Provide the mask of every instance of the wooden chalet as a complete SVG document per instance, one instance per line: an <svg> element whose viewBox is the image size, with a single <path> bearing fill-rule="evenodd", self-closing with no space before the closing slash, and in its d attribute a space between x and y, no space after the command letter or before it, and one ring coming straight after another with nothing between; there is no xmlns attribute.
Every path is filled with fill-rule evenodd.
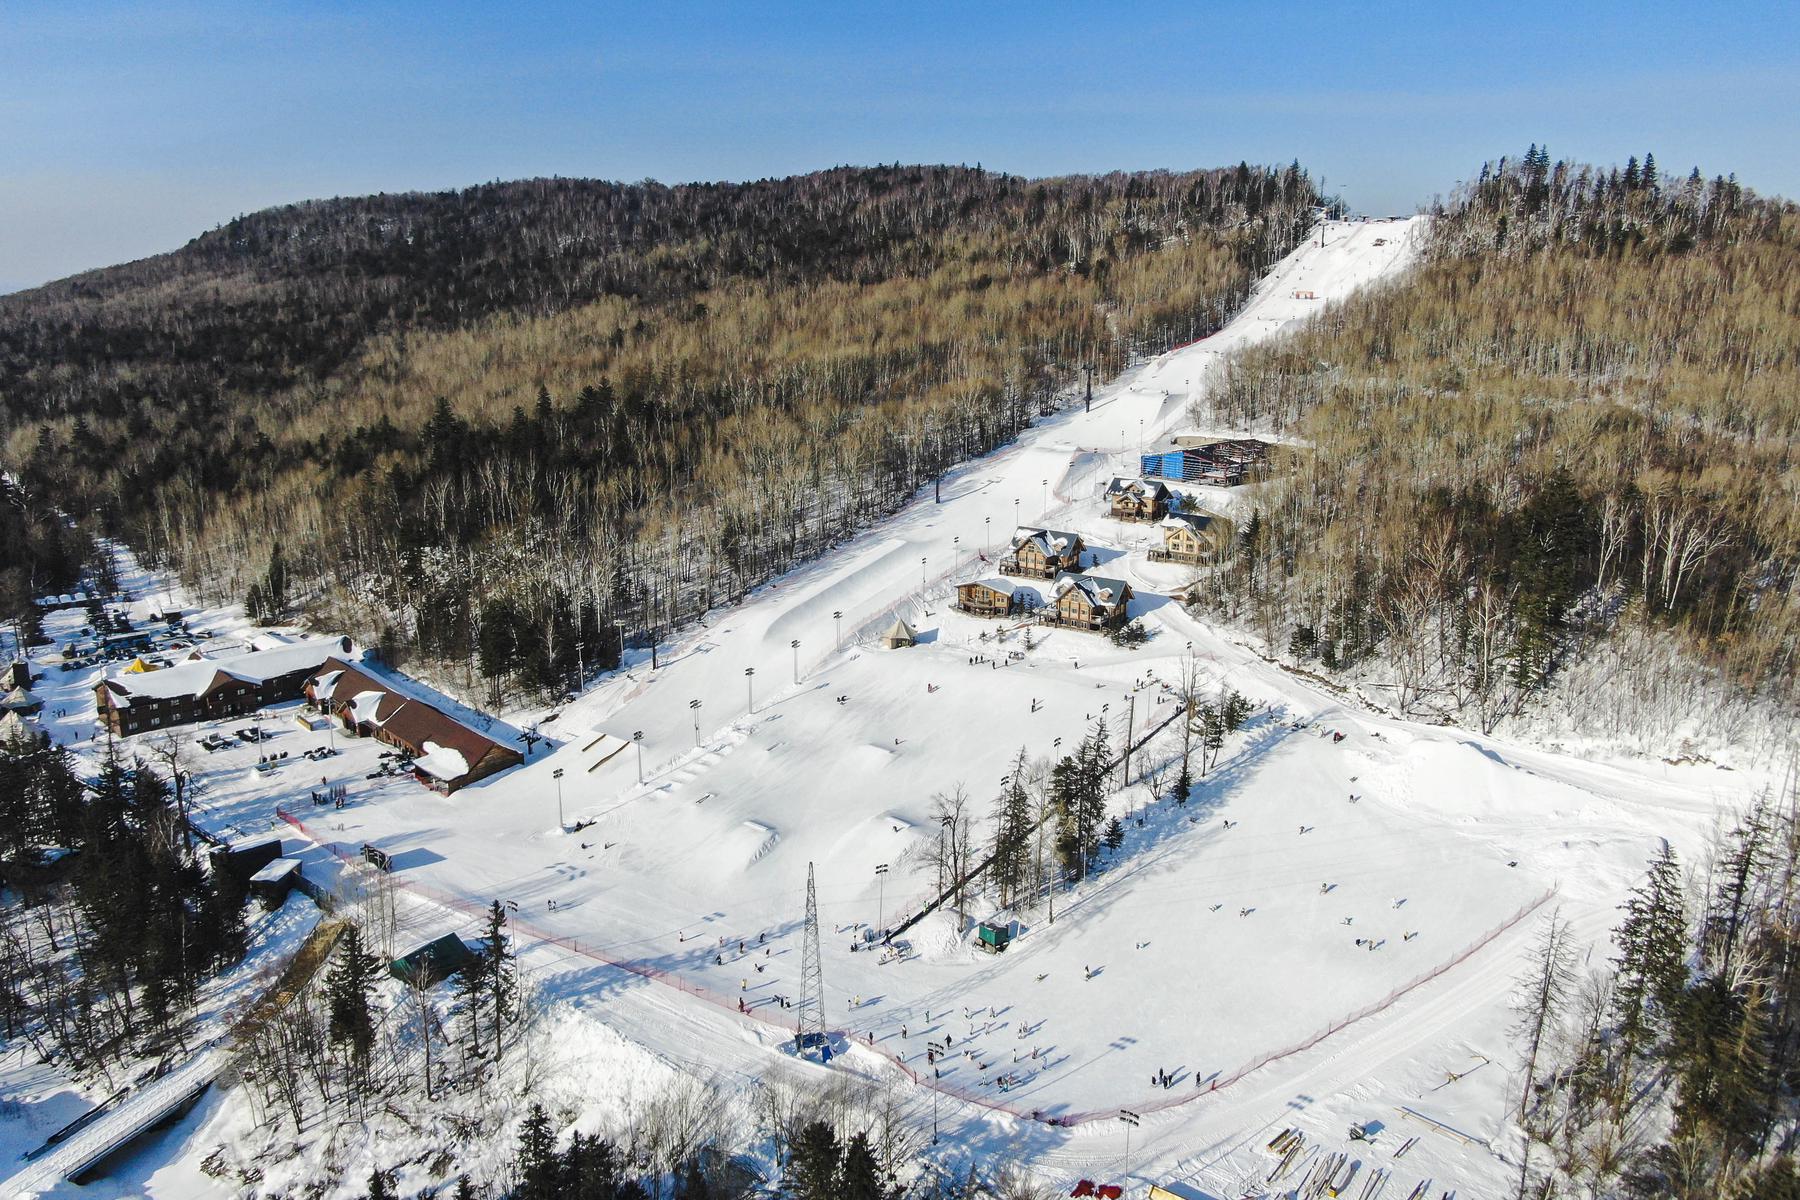
<svg viewBox="0 0 1800 1200"><path fill-rule="evenodd" d="M1081 571L1081 557L1085 544L1079 535L1071 532L1021 527L1015 531L1009 554L1001 559L999 566L1001 574L1053 580L1060 573Z"/></svg>
<svg viewBox="0 0 1800 1200"><path fill-rule="evenodd" d="M1087 575L1065 574L1057 578L1053 591L1055 601L1046 619L1049 623L1065 627L1098 631L1114 631L1126 623L1133 592L1128 584L1119 580Z"/></svg>
<svg viewBox="0 0 1800 1200"><path fill-rule="evenodd" d="M1171 514L1158 523L1164 537L1161 549L1152 549L1147 556L1153 561L1165 561L1198 565L1217 561L1231 549L1234 533L1232 523L1226 518L1209 513L1196 511Z"/></svg>
<svg viewBox="0 0 1800 1200"><path fill-rule="evenodd" d="M1160 520L1168 513L1172 492L1162 481L1125 477L1114 477L1106 490L1105 495L1109 503L1110 515L1115 519L1134 522L1147 522Z"/></svg>
<svg viewBox="0 0 1800 1200"><path fill-rule="evenodd" d="M953 606L956 610L976 617L1007 618L1037 608L1044 602L1035 587L1002 577L988 577L956 584L956 599Z"/></svg>
<svg viewBox="0 0 1800 1200"><path fill-rule="evenodd" d="M348 734L375 738L404 752L411 758L416 779L446 796L467 785L525 761L508 734L505 741L498 740L452 712L450 703L412 682L364 663L354 664L335 658L329 660L304 684L304 695L312 704L338 721Z"/></svg>
<svg viewBox="0 0 1800 1200"><path fill-rule="evenodd" d="M166 669L143 671L125 670L94 685L97 712L101 722L118 736L204 721L244 715L276 702L300 699L305 681L334 655L349 655L352 646L348 638L316 638L271 649L215 658L194 657Z"/></svg>

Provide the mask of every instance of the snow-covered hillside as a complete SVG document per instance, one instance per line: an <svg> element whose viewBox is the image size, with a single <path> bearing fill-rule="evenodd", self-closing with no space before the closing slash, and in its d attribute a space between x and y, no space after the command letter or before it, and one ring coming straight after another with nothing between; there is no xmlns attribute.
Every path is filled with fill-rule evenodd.
<svg viewBox="0 0 1800 1200"><path fill-rule="evenodd" d="M236 834L280 826L280 804L314 840L306 870L324 880L364 841L385 849L423 916L416 931L474 930L474 912L495 897L517 903L525 964L544 990L683 1070L751 1079L788 1055L799 970L802 900L809 863L818 873L828 1023L854 1047L828 1069L916 1077L915 1110L969 1154L1023 1154L1056 1179L1153 1180L1189 1194L1234 1195L1274 1165L1263 1145L1289 1125L1326 1150L1343 1149L1350 1121L1387 1127L1354 1156L1394 1174L1393 1195L1428 1177L1463 1194L1488 1194L1517 1173L1505 1160L1506 997L1537 919L1558 905L1601 956L1617 903L1662 835L1690 848L1759 781L1706 767L1587 762L1370 713L1264 659L1165 596L1193 573L1145 558L1155 527L1111 521L1097 492L1148 444L1177 430L1219 355L1274 334L1410 261L1416 222L1331 223L1278 266L1224 332L1151 361L997 453L959 468L880 527L752 595L581 696L547 725L561 745L447 799L400 780L366 780L375 748L353 747L321 777L268 779L221 754L205 820ZM1056 897L1055 920L1033 912L1008 952L974 953L939 914L907 931L903 956L855 950L861 931L909 917L931 893L932 795L965 786L982 820L1020 748L1036 759L1067 751L1104 715L1115 744L1172 716L1171 685L1191 654L1213 687L1237 689L1260 707L1185 807L1154 797L1139 775L1175 754L1172 731L1152 741L1111 803L1128 833L1089 882ZM1135 651L1071 629L1007 634L949 609L951 582L991 566L1016 524L1080 531L1095 552L1096 572L1130 582L1151 641ZM305 793L324 782L349 784L351 806L314 817ZM920 645L885 651L876 636L898 615L920 632ZM949 1036L954 1054L928 1066L925 1043ZM1120 1108L1140 1114L1127 1159ZM287 732L297 751L325 736Z"/></svg>

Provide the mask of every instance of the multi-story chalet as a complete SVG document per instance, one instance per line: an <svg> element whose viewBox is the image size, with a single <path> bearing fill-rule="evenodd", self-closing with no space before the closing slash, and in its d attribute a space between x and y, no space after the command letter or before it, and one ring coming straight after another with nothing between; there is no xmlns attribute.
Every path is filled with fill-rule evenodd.
<svg viewBox="0 0 1800 1200"><path fill-rule="evenodd" d="M1162 548L1150 550L1149 558L1154 561L1169 561L1196 565L1216 561L1231 548L1233 536L1233 525L1226 518L1209 513L1195 511L1170 514L1158 524L1164 539Z"/></svg>
<svg viewBox="0 0 1800 1200"><path fill-rule="evenodd" d="M1034 586L1003 578L989 577L956 584L957 598L953 606L959 611L979 617L1005 618L1040 606L1044 601Z"/></svg>
<svg viewBox="0 0 1800 1200"><path fill-rule="evenodd" d="M1053 589L1055 601L1050 620L1057 625L1090 630L1114 630L1124 625L1128 617L1128 607L1133 594L1129 585L1123 581L1094 576L1065 574L1056 579Z"/></svg>
<svg viewBox="0 0 1800 1200"><path fill-rule="evenodd" d="M1125 477L1114 477L1106 490L1105 495L1109 502L1111 516L1118 520L1144 522L1159 520L1167 514L1172 493L1162 481Z"/></svg>
<svg viewBox="0 0 1800 1200"><path fill-rule="evenodd" d="M352 649L348 638L315 638L270 649L212 658L193 658L160 670L121 672L94 685L98 719L117 736L247 714L271 703L300 699L304 682L334 655L348 655Z"/></svg>
<svg viewBox="0 0 1800 1200"><path fill-rule="evenodd" d="M1063 572L1080 572L1081 556L1085 546L1080 536L1071 532L1021 527L1015 531L1009 553L999 564L1002 574L1050 579Z"/></svg>
<svg viewBox="0 0 1800 1200"><path fill-rule="evenodd" d="M318 708L336 718L350 734L373 737L406 753L412 759L414 775L423 783L445 794L524 761L508 729L502 742L450 711L451 705L414 682L364 663L355 664L334 658L324 663L305 683L304 694Z"/></svg>

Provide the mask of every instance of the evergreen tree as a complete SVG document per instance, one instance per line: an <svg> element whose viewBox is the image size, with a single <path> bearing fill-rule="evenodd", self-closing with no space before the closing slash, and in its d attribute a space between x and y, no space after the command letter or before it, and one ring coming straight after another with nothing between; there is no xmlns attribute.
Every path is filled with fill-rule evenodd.
<svg viewBox="0 0 1800 1200"><path fill-rule="evenodd" d="M515 1195L516 1200L560 1200L562 1161L556 1150L556 1137L549 1118L542 1105L534 1102L521 1126L517 1166L520 1183Z"/></svg>
<svg viewBox="0 0 1800 1200"><path fill-rule="evenodd" d="M465 1173L460 1175L454 1195L454 1200L476 1200L476 1192L469 1175Z"/></svg>
<svg viewBox="0 0 1800 1200"><path fill-rule="evenodd" d="M1625 1070L1621 1072L1621 1086L1629 1078L1632 1055L1652 1048L1660 1033L1666 1030L1682 999L1687 981L1687 932L1678 866L1672 848L1666 846L1650 865L1645 882L1636 888L1624 906L1625 919L1614 932L1619 954L1613 961L1619 975L1614 995L1614 1018L1621 1040Z"/></svg>
<svg viewBox="0 0 1800 1200"><path fill-rule="evenodd" d="M487 989L487 1001L493 1022L491 1039L496 1062L501 1055L504 1025L515 1015L517 1000L517 985L514 962L515 956L510 946L505 909L499 900L494 900L490 907L487 929L479 945L479 969Z"/></svg>
<svg viewBox="0 0 1800 1200"><path fill-rule="evenodd" d="M723 1200L715 1195L699 1157L695 1156L686 1160L675 1174L674 1185L674 1200Z"/></svg>
<svg viewBox="0 0 1800 1200"><path fill-rule="evenodd" d="M1198 707L1196 718L1196 739L1200 752L1200 773L1204 778L1216 763L1224 745L1227 731L1224 710L1221 705L1203 704Z"/></svg>
<svg viewBox="0 0 1800 1200"><path fill-rule="evenodd" d="M1729 978L1752 900L1751 890L1758 881L1769 853L1767 816L1763 806L1758 803L1732 833L1732 845L1723 862L1716 865L1714 870L1718 878L1701 929L1702 947L1717 976Z"/></svg>
<svg viewBox="0 0 1800 1200"><path fill-rule="evenodd" d="M1119 817L1115 815L1108 822L1104 839L1104 845L1110 851L1116 852L1122 847L1125 835L1125 829Z"/></svg>
<svg viewBox="0 0 1800 1200"><path fill-rule="evenodd" d="M611 1142L596 1135L584 1135L577 1133L565 1153L561 1195L568 1200L643 1200L644 1192L637 1180L626 1177L624 1160Z"/></svg>
<svg viewBox="0 0 1800 1200"><path fill-rule="evenodd" d="M886 1200L889 1193L883 1182L881 1169L870 1147L867 1133L857 1132L844 1147L839 1170L839 1181L836 1195L839 1200Z"/></svg>
<svg viewBox="0 0 1800 1200"><path fill-rule="evenodd" d="M842 1154L836 1134L829 1124L815 1120L804 1126L794 1140L790 1151L785 1180L787 1193L791 1200L838 1200L839 1168Z"/></svg>
<svg viewBox="0 0 1800 1200"><path fill-rule="evenodd" d="M373 997L380 970L380 958L364 951L361 928L352 922L343 931L326 981L328 1035L332 1041L346 1045L351 1055L353 1078L365 1081L375 1038Z"/></svg>
<svg viewBox="0 0 1800 1200"><path fill-rule="evenodd" d="M391 1174L376 1167L370 1174L367 1194L368 1200L398 1200Z"/></svg>
<svg viewBox="0 0 1800 1200"><path fill-rule="evenodd" d="M1024 883L1031 862L1032 802L1025 783L1026 753L1022 746L1012 765L1005 788L998 801L994 817L993 856L990 875L999 894L1000 903L1004 906L1012 903L1020 886Z"/></svg>

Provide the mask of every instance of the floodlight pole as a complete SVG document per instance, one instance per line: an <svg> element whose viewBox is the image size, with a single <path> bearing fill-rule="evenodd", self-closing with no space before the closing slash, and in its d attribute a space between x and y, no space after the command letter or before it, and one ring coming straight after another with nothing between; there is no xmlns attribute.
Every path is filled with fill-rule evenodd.
<svg viewBox="0 0 1800 1200"><path fill-rule="evenodd" d="M746 679L748 706L750 714L754 714L753 678L755 673L755 667L745 667L744 672Z"/></svg>
<svg viewBox="0 0 1800 1200"><path fill-rule="evenodd" d="M566 823L564 817L563 799L561 782L563 775L563 769L559 767L553 770L553 779L556 783L559 825L559 830L566 830Z"/></svg>
<svg viewBox="0 0 1800 1200"><path fill-rule="evenodd" d="M877 929L878 933L883 928L885 875L888 873L889 867L887 863L876 864L875 871L878 881L878 914Z"/></svg>
<svg viewBox="0 0 1800 1200"><path fill-rule="evenodd" d="M790 647L793 653L793 681L796 686L799 682L798 661L798 650L800 646L800 640L796 638L790 641Z"/></svg>
<svg viewBox="0 0 1800 1200"><path fill-rule="evenodd" d="M642 746L643 732L640 730L633 733L633 741L636 748L636 753L640 787L644 782L644 774L642 756Z"/></svg>

